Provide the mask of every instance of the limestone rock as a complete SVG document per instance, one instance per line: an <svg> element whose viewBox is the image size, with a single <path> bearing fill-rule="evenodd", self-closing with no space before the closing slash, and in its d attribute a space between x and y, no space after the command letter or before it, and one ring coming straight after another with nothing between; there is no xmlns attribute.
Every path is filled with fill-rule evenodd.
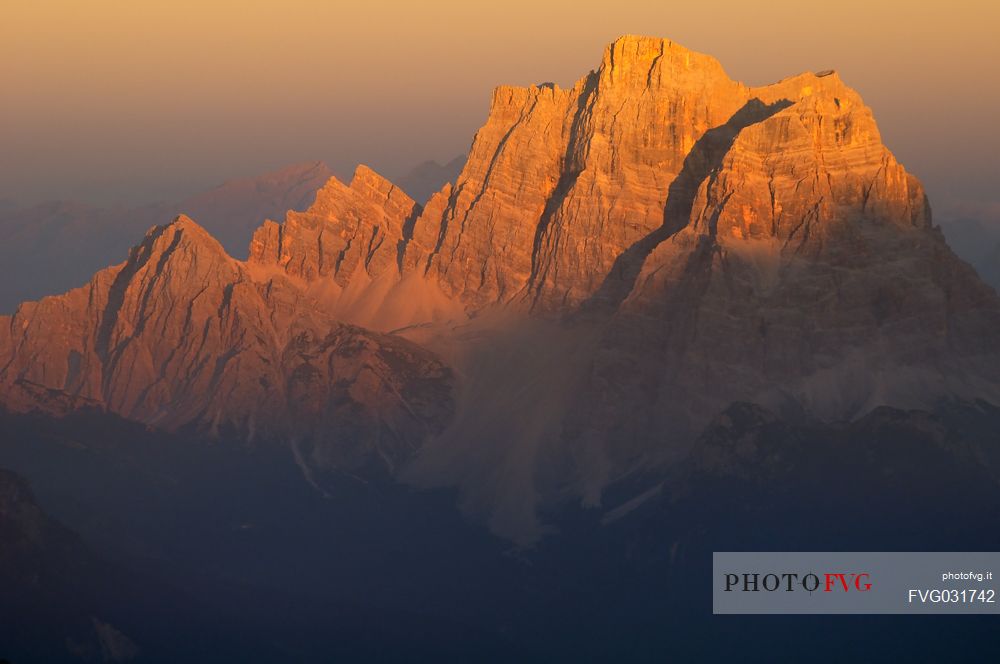
<svg viewBox="0 0 1000 664"><path fill-rule="evenodd" d="M405 341L340 324L303 295L297 283L277 274L257 282L252 268L229 257L218 242L183 215L170 224L153 228L124 263L99 272L87 286L20 307L14 316L0 319L0 380L8 407L47 407L56 391L136 420L172 429L187 427L208 433L308 442L315 456L341 468L374 462L390 466L409 456L427 435L442 427L450 409L450 371L429 353ZM46 389L45 399L29 397Z"/></svg>
<svg viewBox="0 0 1000 664"><path fill-rule="evenodd" d="M455 188L435 200L438 209L417 219L415 233L438 228L439 248L414 263L475 312L500 306L560 317L575 339L533 339L544 359L516 378L485 373L484 384L536 384L562 376L554 394L537 394L516 422L499 421L494 450L470 450L462 469L444 446L430 445L421 457L414 481L427 486L458 484L471 510L483 513L498 530L539 535L534 506L572 499L599 506L603 488L616 479L674 462L714 416L734 401L756 402L784 415L853 420L880 405L932 408L944 398L1000 400L1000 300L949 249L933 225L924 190L883 144L870 110L835 72L807 73L754 89L731 81L713 59L692 53L668 41L626 37L609 46L600 68L568 91L552 87L500 88ZM452 442L475 435L461 407ZM571 347L579 367L570 372L554 361ZM475 370L459 369L474 384Z"/></svg>
<svg viewBox="0 0 1000 664"><path fill-rule="evenodd" d="M420 210L419 206L402 191L367 167L360 165L348 187L332 176L318 193L314 203L304 212L289 212L284 223L266 222L254 235L250 249L250 262L266 265L278 265L285 273L311 281L328 276L344 288L359 269L370 275L378 275L391 268L398 270L406 240L410 236L412 224Z"/></svg>
<svg viewBox="0 0 1000 664"><path fill-rule="evenodd" d="M417 486L459 487L462 505L504 535L530 542L544 532L536 508L568 501L599 507L605 487L623 478L656 473L684 456L699 432L732 402L755 404L783 417L853 420L880 406L931 408L945 398L1000 402L1000 297L950 251L932 220L924 190L883 144L871 111L835 72L805 73L768 86L748 87L729 78L716 60L662 39L626 36L608 46L599 67L566 90L553 85L497 88L462 172L421 206L384 178L361 166L348 186L331 177L308 210L264 223L253 236L248 262L233 261L207 233L185 218L151 231L124 264L99 272L85 288L22 306L14 317L0 319L0 384L7 404L64 408L90 402L147 423L283 438L321 465L351 468L379 459Z"/></svg>

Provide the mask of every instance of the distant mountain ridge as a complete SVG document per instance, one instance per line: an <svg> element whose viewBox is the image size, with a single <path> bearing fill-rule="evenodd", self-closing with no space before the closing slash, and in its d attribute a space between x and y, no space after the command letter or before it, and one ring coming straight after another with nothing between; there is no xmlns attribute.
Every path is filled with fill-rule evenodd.
<svg viewBox="0 0 1000 664"><path fill-rule="evenodd" d="M541 513L552 504L600 505L606 488L626 478L659 474L685 455L703 428L733 402L752 402L791 419L852 420L882 406L932 409L944 399L1000 401L1000 297L951 252L932 220L922 186L884 146L869 107L834 72L806 73L754 88L730 79L716 60L664 39L626 36L607 46L600 65L568 90L555 86L499 87L461 173L422 204L364 165L347 185L330 176L307 209L258 226L246 261L232 259L209 233L186 216L152 230L122 264L101 271L83 288L22 305L14 316L0 318L0 395L11 409L53 408L76 396L151 425L249 439L274 438L290 445L310 482L315 471L384 472L419 487L457 487L463 508L506 537L532 543L546 531Z"/></svg>
<svg viewBox="0 0 1000 664"><path fill-rule="evenodd" d="M197 219L221 242L230 255L241 258L247 255L248 240L259 225L267 219L282 218L288 210L303 211L312 204L316 193L334 174L321 160L294 164L259 176L235 179L177 202L145 205L137 207L100 207L69 201L57 201L22 207L11 201L0 201L0 231L5 237L0 253L0 311L12 311L18 303L82 284L97 270L120 259L127 252L135 238L151 226L166 223L181 213ZM423 162L400 178L400 187L419 201L424 201L445 183L454 180L464 163L463 155L442 166L432 161Z"/></svg>
<svg viewBox="0 0 1000 664"><path fill-rule="evenodd" d="M166 206L159 223L179 214L183 214L205 220L206 226L231 255L242 257L246 251L246 237L267 218L284 214L287 210L303 210L312 204L316 191L334 174L322 160L291 165L276 171L259 176L228 181L215 188L188 198L181 202Z"/></svg>
<svg viewBox="0 0 1000 664"><path fill-rule="evenodd" d="M395 179L400 188L416 201L425 202L446 183L454 182L461 172L467 158L466 155L460 155L443 165L433 160L429 160L421 163L408 172Z"/></svg>
<svg viewBox="0 0 1000 664"><path fill-rule="evenodd" d="M0 209L0 231L6 240L0 248L0 262L3 272L0 279L0 311L11 311L20 302L81 285L97 270L119 260L126 253L137 235L154 225L161 224L182 213L196 215L233 255L245 255L248 236L264 219L285 214L286 210L305 209L310 204L315 193L332 174L323 162L308 162L291 166L258 177L233 180L179 202L147 205L136 208L101 208L75 202L52 202L22 208L13 205Z"/></svg>

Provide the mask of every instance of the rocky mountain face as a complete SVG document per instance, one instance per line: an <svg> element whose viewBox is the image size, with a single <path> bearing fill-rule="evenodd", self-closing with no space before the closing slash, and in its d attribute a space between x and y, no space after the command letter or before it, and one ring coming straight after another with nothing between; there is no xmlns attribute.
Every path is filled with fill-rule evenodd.
<svg viewBox="0 0 1000 664"><path fill-rule="evenodd" d="M254 233L247 262L231 259L213 239L186 217L152 231L124 264L101 272L83 289L22 306L14 316L0 320L0 374L6 401L20 408L82 398L150 424L307 442L307 466L357 468L374 458L417 487L458 486L463 506L504 535L530 542L544 532L538 509L568 502L599 506L608 487L640 473L657 472L683 456L705 425L734 400L755 403L792 418L854 419L881 405L932 408L943 398L1000 400L1000 298L951 252L932 222L924 190L883 145L870 110L835 72L805 73L768 86L748 87L729 78L717 61L666 40L628 36L609 45L599 67L566 91L553 85L498 88L460 176L421 205L365 166L346 185L331 177L308 210L265 223Z"/></svg>
<svg viewBox="0 0 1000 664"><path fill-rule="evenodd" d="M218 242L186 216L152 229L124 263L101 271L85 286L60 296L22 305L2 326L0 372L6 406L16 409L35 406L58 410L83 404L98 406L133 419L171 429L188 427L217 434L281 439L294 442L307 438L316 458L346 469L380 458L389 466L410 453L423 437L438 430L451 408L450 371L429 353L409 342L338 323L287 276L273 275L259 282L252 268L229 257ZM326 438L338 443L324 446Z"/></svg>
<svg viewBox="0 0 1000 664"><path fill-rule="evenodd" d="M283 224L267 220L252 236L248 264L261 274L275 272L295 279L322 302L321 306L339 319L377 329L388 330L415 322L437 321L450 315L462 316L462 306L442 294L429 280L407 268L404 262L407 250L419 240L414 239L415 225L422 209L403 191L367 167L359 166L349 186L333 178L317 193L315 203L302 213L289 212Z"/></svg>
<svg viewBox="0 0 1000 664"><path fill-rule="evenodd" d="M318 279L329 279L342 288L348 286L357 272L378 275L399 268L400 257L420 208L409 196L369 168L360 165L348 187L332 177L317 194L314 204L304 213L289 212L283 225L268 220L253 235L250 252L252 263L277 266L287 274L312 282Z"/></svg>

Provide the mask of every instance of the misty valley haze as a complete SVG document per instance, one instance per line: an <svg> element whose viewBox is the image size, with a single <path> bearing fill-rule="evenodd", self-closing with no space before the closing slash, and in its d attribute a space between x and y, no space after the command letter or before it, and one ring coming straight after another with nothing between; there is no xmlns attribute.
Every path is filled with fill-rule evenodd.
<svg viewBox="0 0 1000 664"><path fill-rule="evenodd" d="M0 635L22 659L281 660L371 659L642 660L740 658L751 630L782 635L789 651L805 657L824 627L815 622L789 638L781 623L712 622L705 576L712 550L992 549L1000 509L1000 302L982 229L936 227L923 186L885 146L871 109L836 71L805 72L759 87L730 79L717 60L666 39L625 35L607 46L598 67L571 85L499 86L466 158L421 165L396 184L364 164L343 180L318 161L222 186L177 204L108 213L69 205L0 211L10 267L35 261L55 272L45 286L74 278L86 261L107 263L67 292L24 302L0 321L0 464L17 472L0 474L0 532L17 545L0 564L28 606ZM931 634L890 621L850 625L875 643L910 634L901 651L946 656ZM956 640L981 637L989 625L974 620L941 628ZM830 659L869 654L859 639L830 649ZM952 251L944 235L976 262L979 272ZM132 249L103 258L125 235Z"/></svg>

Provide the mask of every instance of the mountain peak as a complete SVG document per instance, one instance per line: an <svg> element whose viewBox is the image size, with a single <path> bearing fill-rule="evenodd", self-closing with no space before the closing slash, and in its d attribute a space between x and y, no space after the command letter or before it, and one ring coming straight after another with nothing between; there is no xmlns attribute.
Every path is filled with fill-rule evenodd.
<svg viewBox="0 0 1000 664"><path fill-rule="evenodd" d="M291 164L270 174L277 177L284 176L293 176L298 175L307 176L314 173L327 173L331 172L329 168L325 162L321 160L316 160L312 161L307 161Z"/></svg>
<svg viewBox="0 0 1000 664"><path fill-rule="evenodd" d="M605 47L602 64L610 67L630 61L635 62L642 61L651 62L659 57L668 50L674 50L688 52L682 46L676 45L669 39L639 35L627 34L619 37Z"/></svg>
<svg viewBox="0 0 1000 664"><path fill-rule="evenodd" d="M211 195L215 192L221 192L236 191L250 187L285 185L298 181L329 177L333 173L322 159L293 163L272 171L254 177L229 179L208 192L198 195L203 196Z"/></svg>
<svg viewBox="0 0 1000 664"><path fill-rule="evenodd" d="M388 179L366 165L360 163L356 168L349 184L345 184L335 176L331 175L317 192L313 204L305 211L312 214L339 215L344 214L344 207L347 202L356 197L373 203L386 205L396 209L405 209L408 214L416 204L405 192Z"/></svg>
<svg viewBox="0 0 1000 664"><path fill-rule="evenodd" d="M181 213L175 216L169 224L165 225L169 228L173 228L176 230L189 231L208 235L206 230L186 214Z"/></svg>
<svg viewBox="0 0 1000 664"><path fill-rule="evenodd" d="M950 395L1000 399L1000 299L954 256L931 226L924 189L882 143L870 110L836 73L803 73L766 86L749 87L729 78L716 60L662 39L626 35L608 46L600 66L571 87L498 87L460 176L421 206L370 167L359 165L348 185L330 176L305 212L289 211L283 224L267 220L253 236L249 266L230 259L189 216L154 229L126 264L101 272L85 290L25 307L0 329L0 383L20 380L98 400L128 417L250 430L266 421L286 435L303 419L339 432L354 410L369 414L374 431L441 430L450 408L450 371L421 349L343 323L411 334L449 355L461 380L455 428L420 455L424 482L460 485L472 505L490 506L504 531L534 519L535 497L573 495L596 505L607 482L668 458L730 402L740 401L832 420L854 417L877 404L918 407ZM481 397L506 391L518 397L493 408ZM417 444L423 433L397 442Z"/></svg>
<svg viewBox="0 0 1000 664"><path fill-rule="evenodd" d="M355 182L364 181L370 181L385 182L391 185L389 181L370 167L364 164L358 164L355 169L351 183L353 187Z"/></svg>
<svg viewBox="0 0 1000 664"><path fill-rule="evenodd" d="M359 270L359 278L373 278L395 268L398 274L406 235L421 208L404 191L366 165L358 165L349 186L332 176L317 193L313 204L304 212L289 211L283 224L268 221L254 233L250 251L250 262L266 265L277 265L290 274L310 281L330 275L338 286L347 286Z"/></svg>
<svg viewBox="0 0 1000 664"><path fill-rule="evenodd" d="M171 222L160 226L155 226L148 231L144 243L137 248L149 245L154 251L171 252L179 246L197 246L208 250L214 253L228 256L225 250L215 237L188 215L182 213L175 216Z"/></svg>
<svg viewBox="0 0 1000 664"><path fill-rule="evenodd" d="M689 49L668 39L634 35L624 35L609 44L605 49L599 72L601 79L610 82L642 83L647 87L654 84L682 84L686 79L708 77L720 77L728 79L720 63L715 58Z"/></svg>
<svg viewBox="0 0 1000 664"><path fill-rule="evenodd" d="M415 205L415 201L394 183L364 164L359 164L356 168L350 187L356 191L377 200L391 200L393 205L403 207Z"/></svg>
<svg viewBox="0 0 1000 664"><path fill-rule="evenodd" d="M265 219L278 217L290 210L303 210L313 203L317 191L333 174L323 161L308 161L287 166L278 170L254 177L230 180L214 188L157 211L157 215L183 213L201 220L215 237L219 239L231 254L242 257L247 245L247 238Z"/></svg>

